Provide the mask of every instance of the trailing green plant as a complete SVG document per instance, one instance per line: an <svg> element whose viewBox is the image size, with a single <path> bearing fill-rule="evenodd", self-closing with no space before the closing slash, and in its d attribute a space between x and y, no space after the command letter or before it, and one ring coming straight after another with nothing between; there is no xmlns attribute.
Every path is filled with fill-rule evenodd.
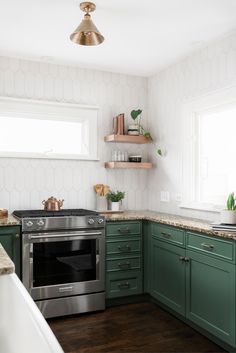
<svg viewBox="0 0 236 353"><path fill-rule="evenodd" d="M236 200L234 194L234 192L233 192L229 194L227 201L227 209L230 210L236 210Z"/></svg>
<svg viewBox="0 0 236 353"><path fill-rule="evenodd" d="M107 199L112 202L118 202L122 200L122 198L123 200L125 196L125 192L123 192L116 190L118 191L112 191L111 189L107 195Z"/></svg>
<svg viewBox="0 0 236 353"><path fill-rule="evenodd" d="M161 149L157 147L157 145L154 141L152 137L150 132L144 129L142 125L141 124L141 116L142 110L140 109L136 109L138 110L132 110L130 114L131 114L131 116L134 121L139 118L138 124L139 128L139 132L148 139L150 140L155 147L156 153L161 156L163 156L162 150Z"/></svg>

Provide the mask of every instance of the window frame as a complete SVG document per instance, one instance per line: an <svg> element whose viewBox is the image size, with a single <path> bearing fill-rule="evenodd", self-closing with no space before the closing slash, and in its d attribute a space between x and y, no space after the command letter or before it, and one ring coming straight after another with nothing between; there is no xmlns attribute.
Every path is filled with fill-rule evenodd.
<svg viewBox="0 0 236 353"><path fill-rule="evenodd" d="M183 121L183 141L188 141L182 147L183 173L183 185L184 185L182 202L178 207L187 209L202 210L217 213L221 210L224 205L200 202L199 193L200 189L199 186L199 172L198 168L199 164L199 147L198 143L199 125L199 115L208 112L206 111L212 112L222 110L223 106L236 105L236 85L231 86L223 89L214 91L202 96L195 98L184 103L181 110Z"/></svg>
<svg viewBox="0 0 236 353"><path fill-rule="evenodd" d="M89 125L88 132L89 130L89 150L88 154L70 154L64 153L60 154L52 153L46 153L22 152L6 152L0 151L0 157L11 158L24 158L47 159L57 159L80 160L91 160L98 161L99 159L97 154L98 150L97 146L98 142L98 135L97 131L98 123L98 112L99 108L96 106L84 105L51 101L37 100L26 99L7 97L0 97L0 116L12 116L18 118L24 117L41 120L45 119L58 121L63 120L68 116L79 122L79 121L88 123Z"/></svg>

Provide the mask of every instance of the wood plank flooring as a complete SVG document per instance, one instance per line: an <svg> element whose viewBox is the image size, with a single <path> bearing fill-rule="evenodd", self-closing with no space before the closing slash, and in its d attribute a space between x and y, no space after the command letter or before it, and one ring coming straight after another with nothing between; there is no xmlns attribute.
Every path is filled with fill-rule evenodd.
<svg viewBox="0 0 236 353"><path fill-rule="evenodd" d="M147 353L170 352L226 352L203 336L154 304L145 302L145 303L132 304L109 308L105 312L101 312L48 320L50 326L66 353Z"/></svg>

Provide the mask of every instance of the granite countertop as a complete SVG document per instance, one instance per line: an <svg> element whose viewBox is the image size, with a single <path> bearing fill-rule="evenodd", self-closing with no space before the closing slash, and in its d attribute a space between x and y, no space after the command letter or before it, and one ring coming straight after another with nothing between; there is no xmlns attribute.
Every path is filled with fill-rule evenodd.
<svg viewBox="0 0 236 353"><path fill-rule="evenodd" d="M236 240L236 232L213 231L209 222L192 218L190 218L174 215L152 211L125 211L124 213L110 214L104 214L107 221L114 221L137 220L145 220L157 222L163 224L174 226L184 229L195 231L206 234Z"/></svg>
<svg viewBox="0 0 236 353"><path fill-rule="evenodd" d="M0 218L0 227L3 226L8 226L19 225L22 223L19 220L12 215L7 216L9 217L4 218Z"/></svg>
<svg viewBox="0 0 236 353"><path fill-rule="evenodd" d="M0 275L9 274L13 273L15 270L15 268L14 264L9 257L4 249L0 243Z"/></svg>

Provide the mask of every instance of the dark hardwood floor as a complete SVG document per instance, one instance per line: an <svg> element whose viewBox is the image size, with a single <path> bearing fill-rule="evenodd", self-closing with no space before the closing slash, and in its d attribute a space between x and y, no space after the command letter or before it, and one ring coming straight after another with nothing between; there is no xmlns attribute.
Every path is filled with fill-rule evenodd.
<svg viewBox="0 0 236 353"><path fill-rule="evenodd" d="M154 304L146 303L132 304L108 308L105 312L101 312L48 320L50 326L66 353L123 353L130 352L141 353L174 352L226 352L203 336Z"/></svg>

